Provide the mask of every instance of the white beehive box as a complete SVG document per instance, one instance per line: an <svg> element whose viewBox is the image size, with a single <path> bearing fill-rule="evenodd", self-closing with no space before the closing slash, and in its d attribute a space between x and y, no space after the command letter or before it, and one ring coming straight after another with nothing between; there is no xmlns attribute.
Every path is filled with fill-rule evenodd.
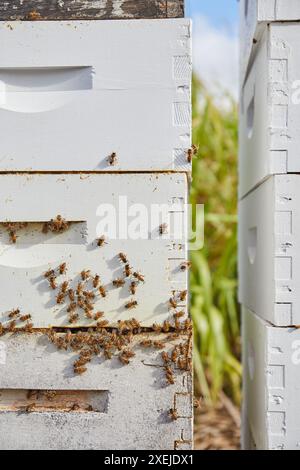
<svg viewBox="0 0 300 470"><path fill-rule="evenodd" d="M63 281L69 281L68 288L76 290L82 270L90 270L93 276L100 275L98 286L104 286L107 294L104 298L93 288L92 280L87 282L83 290L96 293L94 311L103 311L112 326L118 321L135 317L145 326L151 326L155 322L161 323L171 318L173 312L168 299L187 289L187 272L179 269L187 259L186 226L187 180L185 174L107 174L100 175L0 175L0 203L1 223L27 222L28 226L16 232L17 242L13 244L5 226L0 225L0 266L1 288L5 295L1 297L1 321L8 321L7 314L14 308L31 315L35 328L68 326L68 307L70 303L67 295L61 305L55 303ZM118 257L120 252L125 253L132 272L141 272L146 282L140 282L134 296L129 292L131 281L136 281L132 275L125 279L125 285L120 288L113 287L113 280L122 278L125 266ZM64 233L42 233L43 223L55 218L59 214L71 225ZM55 269L57 289L53 291L43 274L50 269ZM103 247L97 247L97 241L103 234L101 226L105 228L108 222L110 231ZM79 319L75 326L92 324L81 311ZM64 262L67 266L67 273L58 277L57 267ZM133 299L139 303L135 309L127 311L126 306ZM186 301L178 301L178 309L186 311ZM166 224L166 234L160 235L160 224ZM158 214L156 210L159 205L165 205L164 211Z"/></svg>
<svg viewBox="0 0 300 470"><path fill-rule="evenodd" d="M185 19L164 20L108 21L50 21L0 22L0 121L1 131L0 154L0 171L132 171L155 170L190 170L186 152L191 144L190 88L191 78L190 21ZM107 159L114 151L117 155L117 163L112 167Z"/></svg>
<svg viewBox="0 0 300 470"><path fill-rule="evenodd" d="M76 354L59 351L51 345L43 334L37 333L28 336L12 335L0 338L0 449L11 450L125 450L143 449L172 450L181 450L190 449L192 445L192 387L190 373L177 371L174 385L166 386L165 375L160 352L138 348L136 356L128 366L122 366L117 358L107 361L99 358L89 365L88 370L83 376L75 376L71 366ZM58 396L47 400L40 396L45 392L54 391ZM178 416L177 421L172 421L169 414L171 408L176 408ZM35 404L35 411L29 413L24 410L30 404ZM136 337L137 341L154 336L144 334ZM73 404L78 405L73 410Z"/></svg>
<svg viewBox="0 0 300 470"><path fill-rule="evenodd" d="M266 320L278 326L300 325L300 199L300 175L277 175L269 179L252 192L240 202L239 212L240 218L239 251L239 269L240 279L239 296L241 303Z"/></svg>
<svg viewBox="0 0 300 470"><path fill-rule="evenodd" d="M300 369L300 330L293 328L277 328L264 321L244 307L243 312L243 320L244 394L243 415L248 417L248 423L244 421L244 441L246 449L271 450L300 450L300 420L299 397Z"/></svg>
<svg viewBox="0 0 300 470"><path fill-rule="evenodd" d="M239 191L241 198L271 174L299 173L300 169L299 149L300 145L300 109L299 92L300 84L299 80L300 60L297 52L300 39L300 28L298 23L271 23L264 31L257 54L242 92L241 101L240 126L240 187Z"/></svg>
<svg viewBox="0 0 300 470"><path fill-rule="evenodd" d="M298 0L240 0L240 78L242 85L257 51L262 35L267 24L273 22L296 21L300 20L300 4Z"/></svg>

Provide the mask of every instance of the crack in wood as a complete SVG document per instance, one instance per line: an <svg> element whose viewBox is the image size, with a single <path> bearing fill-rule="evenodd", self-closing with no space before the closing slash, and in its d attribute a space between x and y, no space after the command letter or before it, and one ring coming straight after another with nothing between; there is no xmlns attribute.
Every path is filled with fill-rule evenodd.
<svg viewBox="0 0 300 470"><path fill-rule="evenodd" d="M133 19L176 18L184 16L184 0L138 0L98 0L65 0L60 2L56 0L28 0L25 2L18 0L12 0L8 3L7 0L0 0L0 21L27 20L84 20Z"/></svg>

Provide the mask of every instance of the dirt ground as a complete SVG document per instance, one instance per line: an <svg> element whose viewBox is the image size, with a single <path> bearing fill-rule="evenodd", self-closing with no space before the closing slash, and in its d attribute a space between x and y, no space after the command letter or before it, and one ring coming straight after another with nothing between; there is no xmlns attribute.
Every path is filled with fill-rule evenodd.
<svg viewBox="0 0 300 470"><path fill-rule="evenodd" d="M240 420L239 416L236 412L230 413L224 405L220 404L213 409L209 409L203 405L200 409L195 411L195 419L194 442L195 450L240 450Z"/></svg>

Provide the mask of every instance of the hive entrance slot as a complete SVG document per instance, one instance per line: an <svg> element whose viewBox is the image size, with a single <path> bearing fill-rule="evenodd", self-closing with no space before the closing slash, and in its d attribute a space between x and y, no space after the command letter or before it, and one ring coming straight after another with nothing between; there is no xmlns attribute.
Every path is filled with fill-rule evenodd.
<svg viewBox="0 0 300 470"><path fill-rule="evenodd" d="M109 391L74 390L45 390L7 389L2 389L0 392L0 412L51 412L90 413L88 412L99 413L107 413Z"/></svg>

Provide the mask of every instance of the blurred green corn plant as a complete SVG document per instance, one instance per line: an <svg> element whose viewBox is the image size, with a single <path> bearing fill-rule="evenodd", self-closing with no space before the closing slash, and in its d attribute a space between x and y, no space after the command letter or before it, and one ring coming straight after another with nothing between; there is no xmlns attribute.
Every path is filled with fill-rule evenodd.
<svg viewBox="0 0 300 470"><path fill-rule="evenodd" d="M212 403L216 401L221 390L225 391L236 403L240 402L241 369L240 358L240 325L237 298L237 166L238 124L237 105L228 97L229 106L226 110L218 108L200 81L194 76L193 83L193 143L199 147L198 155L193 162L193 181L191 191L191 204L205 204L204 249L191 252L192 267L191 272L191 312L195 328L194 367L200 384L201 392L208 402Z"/></svg>

